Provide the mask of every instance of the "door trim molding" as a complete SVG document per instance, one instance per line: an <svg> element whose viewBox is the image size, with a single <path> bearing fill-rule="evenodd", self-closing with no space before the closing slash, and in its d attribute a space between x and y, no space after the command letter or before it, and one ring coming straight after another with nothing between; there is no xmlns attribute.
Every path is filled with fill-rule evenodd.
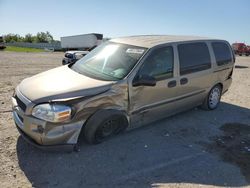
<svg viewBox="0 0 250 188"><path fill-rule="evenodd" d="M228 67L223 69L217 70L215 70L214 73L226 70L230 69L230 67Z"/></svg>

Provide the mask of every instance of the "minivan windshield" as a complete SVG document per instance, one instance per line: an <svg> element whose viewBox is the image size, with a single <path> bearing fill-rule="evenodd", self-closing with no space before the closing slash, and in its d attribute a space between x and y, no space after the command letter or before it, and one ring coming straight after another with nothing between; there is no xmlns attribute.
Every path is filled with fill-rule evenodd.
<svg viewBox="0 0 250 188"><path fill-rule="evenodd" d="M132 69L145 52L147 48L140 47L124 44L110 42L106 42L96 48L88 54L75 63L71 68L75 71L79 73L95 79L113 81L120 80L127 76L127 75Z"/></svg>

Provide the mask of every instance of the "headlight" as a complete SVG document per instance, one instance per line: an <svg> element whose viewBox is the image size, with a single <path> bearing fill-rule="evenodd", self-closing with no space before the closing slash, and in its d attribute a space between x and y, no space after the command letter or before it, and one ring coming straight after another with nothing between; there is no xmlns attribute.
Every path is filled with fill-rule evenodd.
<svg viewBox="0 0 250 188"><path fill-rule="evenodd" d="M33 116L46 121L53 122L60 122L65 121L69 119L70 119L71 115L71 108L67 106L63 105L55 104L40 104L42 105L38 105L33 108L32 113Z"/></svg>

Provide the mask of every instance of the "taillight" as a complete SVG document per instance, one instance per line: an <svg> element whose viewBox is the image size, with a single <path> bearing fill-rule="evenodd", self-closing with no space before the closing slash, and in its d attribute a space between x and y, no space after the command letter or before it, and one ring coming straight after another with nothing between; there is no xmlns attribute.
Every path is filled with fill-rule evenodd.
<svg viewBox="0 0 250 188"><path fill-rule="evenodd" d="M233 67L228 76L228 79L232 78L233 71Z"/></svg>
<svg viewBox="0 0 250 188"><path fill-rule="evenodd" d="M234 51L232 54L233 54L233 63L235 63L236 59Z"/></svg>

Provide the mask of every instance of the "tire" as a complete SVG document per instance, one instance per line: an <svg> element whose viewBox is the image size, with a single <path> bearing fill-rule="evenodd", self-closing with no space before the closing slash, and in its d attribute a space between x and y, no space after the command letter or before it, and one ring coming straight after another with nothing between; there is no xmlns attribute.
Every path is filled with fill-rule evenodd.
<svg viewBox="0 0 250 188"><path fill-rule="evenodd" d="M217 108L220 102L222 91L222 87L218 84L219 85L215 85L210 91L204 101L201 107L203 108L201 109L209 110L213 110Z"/></svg>
<svg viewBox="0 0 250 188"><path fill-rule="evenodd" d="M128 121L124 113L121 112L116 110L100 110L90 117L86 124L84 128L84 136L86 141L90 144L98 144L119 133L120 133L126 129L128 125Z"/></svg>

